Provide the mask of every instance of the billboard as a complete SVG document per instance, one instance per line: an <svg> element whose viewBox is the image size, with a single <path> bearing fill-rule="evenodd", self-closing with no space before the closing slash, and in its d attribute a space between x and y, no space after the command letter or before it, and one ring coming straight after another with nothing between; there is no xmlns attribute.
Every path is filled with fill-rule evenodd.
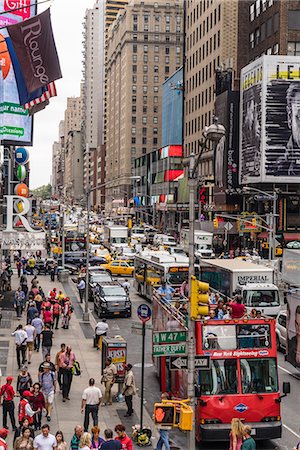
<svg viewBox="0 0 300 450"><path fill-rule="evenodd" d="M295 56L265 55L242 69L241 74L240 128L240 165L239 176L241 184L263 182L300 183L300 121L298 117L300 110L300 57Z"/></svg>
<svg viewBox="0 0 300 450"><path fill-rule="evenodd" d="M0 25L1 29L0 38L1 66L2 76L0 76L0 140L12 145L32 145L32 118L24 108L19 105L19 98L13 69L4 38L8 36L6 26L18 23L35 15L36 13L36 0L0 0Z"/></svg>
<svg viewBox="0 0 300 450"><path fill-rule="evenodd" d="M226 135L222 137L215 147L214 163L215 185L217 189L216 191L236 188L238 185L238 164L239 152L238 148L239 144L238 139L238 119L239 111L238 106L239 96L239 92L231 91L226 91L216 97L215 108L215 112L220 122L226 128Z"/></svg>

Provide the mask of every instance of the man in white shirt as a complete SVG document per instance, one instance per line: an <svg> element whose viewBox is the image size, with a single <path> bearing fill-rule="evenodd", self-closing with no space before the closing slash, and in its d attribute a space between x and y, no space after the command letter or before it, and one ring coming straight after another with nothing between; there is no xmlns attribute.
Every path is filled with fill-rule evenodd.
<svg viewBox="0 0 300 450"><path fill-rule="evenodd" d="M32 321L31 323L34 327L36 331L36 336L34 346L34 350L39 351L41 343L41 333L43 329L44 324L42 319L37 315L36 316Z"/></svg>
<svg viewBox="0 0 300 450"><path fill-rule="evenodd" d="M79 294L80 298L80 302L82 303L84 299L86 284L83 278L82 278L78 284L77 287Z"/></svg>
<svg viewBox="0 0 300 450"><path fill-rule="evenodd" d="M98 426L98 410L101 402L102 396L101 390L95 386L95 381L92 377L89 381L89 387L84 390L82 397L81 409L81 413L85 412L84 423L84 431L87 432L89 428L89 419L90 413L92 414L93 424L94 426Z"/></svg>
<svg viewBox="0 0 300 450"><path fill-rule="evenodd" d="M31 324L27 324L24 328L24 330L27 334L27 340L26 340L28 355L28 364L31 364L31 360L32 354L34 347L34 343L36 335L36 331L35 327Z"/></svg>
<svg viewBox="0 0 300 450"><path fill-rule="evenodd" d="M107 323L106 324L106 319L102 319L102 321L99 321L96 326L95 331L97 347L98 351L102 349L102 339L107 333L109 327Z"/></svg>
<svg viewBox="0 0 300 450"><path fill-rule="evenodd" d="M57 450L57 442L55 438L51 433L50 435L50 428L48 424L44 424L42 427L42 433L39 435L35 437L33 444L34 450Z"/></svg>
<svg viewBox="0 0 300 450"><path fill-rule="evenodd" d="M22 326L20 323L17 328L11 335L15 337L16 350L18 367L19 369L21 368L21 364L24 365L26 361L27 337L28 337L26 331L24 331ZM21 355L22 357L22 363L21 360Z"/></svg>

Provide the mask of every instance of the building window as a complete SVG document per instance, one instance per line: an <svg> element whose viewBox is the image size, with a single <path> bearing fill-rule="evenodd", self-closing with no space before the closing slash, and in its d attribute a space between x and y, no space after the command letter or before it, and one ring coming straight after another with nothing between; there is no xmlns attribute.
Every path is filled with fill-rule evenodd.
<svg viewBox="0 0 300 450"><path fill-rule="evenodd" d="M158 134L158 128L153 128L153 134L156 135Z"/></svg>
<svg viewBox="0 0 300 450"><path fill-rule="evenodd" d="M147 63L148 61L148 55L144 55L143 58L144 63Z"/></svg>
<svg viewBox="0 0 300 450"><path fill-rule="evenodd" d="M287 54L293 56L300 56L300 42L288 42L288 45Z"/></svg>
<svg viewBox="0 0 300 450"><path fill-rule="evenodd" d="M142 117L142 122L143 124L147 124L147 117L145 116Z"/></svg>
<svg viewBox="0 0 300 450"><path fill-rule="evenodd" d="M254 21L255 17L255 5L254 3L250 5L249 12L249 16L250 22Z"/></svg>
<svg viewBox="0 0 300 450"><path fill-rule="evenodd" d="M137 77L138 76L134 75L132 77L132 83L137 83Z"/></svg>
<svg viewBox="0 0 300 450"><path fill-rule="evenodd" d="M142 154L146 154L147 152L147 148L143 147L142 150Z"/></svg>
<svg viewBox="0 0 300 450"><path fill-rule="evenodd" d="M273 54L275 55L279 54L279 44L277 43L273 45Z"/></svg>
<svg viewBox="0 0 300 450"><path fill-rule="evenodd" d="M255 46L259 44L260 40L260 30L258 27L255 31Z"/></svg>
<svg viewBox="0 0 300 450"><path fill-rule="evenodd" d="M146 83L148 82L148 75L143 75L143 82Z"/></svg>
<svg viewBox="0 0 300 450"><path fill-rule="evenodd" d="M144 53L147 53L148 51L148 45L144 45Z"/></svg>
<svg viewBox="0 0 300 450"><path fill-rule="evenodd" d="M155 94L156 93L159 91L159 87L158 86L154 86L153 90Z"/></svg>
<svg viewBox="0 0 300 450"><path fill-rule="evenodd" d="M158 66L154 66L154 73L158 73L159 71L159 67Z"/></svg>
<svg viewBox="0 0 300 450"><path fill-rule="evenodd" d="M136 113L136 105L135 105L133 106L132 107L132 113Z"/></svg>
<svg viewBox="0 0 300 450"><path fill-rule="evenodd" d="M165 47L165 54L170 54L170 48L169 47Z"/></svg>
<svg viewBox="0 0 300 450"><path fill-rule="evenodd" d="M143 145L147 145L147 138L145 137L142 138L142 143Z"/></svg>
<svg viewBox="0 0 300 450"><path fill-rule="evenodd" d="M143 114L147 114L147 106L143 106Z"/></svg>
<svg viewBox="0 0 300 450"><path fill-rule="evenodd" d="M156 45L154 47L154 52L157 53L159 52L159 47L160 46Z"/></svg>
<svg viewBox="0 0 300 450"><path fill-rule="evenodd" d="M133 40L136 41L137 41L137 34L133 34Z"/></svg>
<svg viewBox="0 0 300 450"><path fill-rule="evenodd" d="M136 127L132 127L132 132L131 130L132 134L136 134Z"/></svg>
<svg viewBox="0 0 300 450"><path fill-rule="evenodd" d="M288 28L292 30L299 30L300 28L300 10L289 10L288 13Z"/></svg>
<svg viewBox="0 0 300 450"><path fill-rule="evenodd" d="M153 98L153 102L156 103L158 103L158 96L154 96Z"/></svg>
<svg viewBox="0 0 300 450"><path fill-rule="evenodd" d="M148 67L149 66L145 65L143 67L143 72L146 73L148 72Z"/></svg>
<svg viewBox="0 0 300 450"><path fill-rule="evenodd" d="M170 58L171 57L167 56L165 58L165 63L168 64L170 63Z"/></svg>
<svg viewBox="0 0 300 450"><path fill-rule="evenodd" d="M137 92L137 86L136 85L132 85L132 92L135 93Z"/></svg>
<svg viewBox="0 0 300 450"><path fill-rule="evenodd" d="M154 83L159 83L159 76L155 75L154 78Z"/></svg>
<svg viewBox="0 0 300 450"><path fill-rule="evenodd" d="M170 67L169 66L165 66L165 73L169 73L170 71Z"/></svg>
<svg viewBox="0 0 300 450"><path fill-rule="evenodd" d="M148 135L147 134L147 127L143 127L142 130L143 137L144 136Z"/></svg>
<svg viewBox="0 0 300 450"><path fill-rule="evenodd" d="M153 117L153 123L156 124L158 123L158 117Z"/></svg>
<svg viewBox="0 0 300 450"><path fill-rule="evenodd" d="M170 25L168 24L166 24L165 28L165 32L169 33L170 31Z"/></svg>
<svg viewBox="0 0 300 450"><path fill-rule="evenodd" d="M136 144L136 137L132 137L131 139L131 143L134 144Z"/></svg>
<svg viewBox="0 0 300 450"><path fill-rule="evenodd" d="M149 15L148 14L144 14L144 22L147 23L149 22Z"/></svg>
<svg viewBox="0 0 300 450"><path fill-rule="evenodd" d="M252 33L254 32L250 33L249 37L250 47L252 50L254 47L254 33Z"/></svg>
<svg viewBox="0 0 300 450"><path fill-rule="evenodd" d="M133 24L133 31L138 31L138 25L137 24Z"/></svg>
<svg viewBox="0 0 300 450"><path fill-rule="evenodd" d="M144 37L144 41L148 41L148 34L145 34Z"/></svg>
<svg viewBox="0 0 300 450"><path fill-rule="evenodd" d="M160 21L160 16L158 15L155 16L155 21L158 22Z"/></svg>
<svg viewBox="0 0 300 450"><path fill-rule="evenodd" d="M168 15L166 15L165 18L166 23L170 23L170 16Z"/></svg>
<svg viewBox="0 0 300 450"><path fill-rule="evenodd" d="M156 145L158 144L158 139L159 138L155 137L153 139L153 144Z"/></svg>
<svg viewBox="0 0 300 450"><path fill-rule="evenodd" d="M133 53L137 53L137 44L133 44Z"/></svg>
<svg viewBox="0 0 300 450"><path fill-rule="evenodd" d="M132 56L132 60L135 64L137 61L137 56L138 55L134 54Z"/></svg>
<svg viewBox="0 0 300 450"><path fill-rule="evenodd" d="M158 113L158 106L154 106L153 108L153 112L156 113Z"/></svg>
<svg viewBox="0 0 300 450"><path fill-rule="evenodd" d="M138 16L139 15L135 14L133 16L133 21L136 22L138 21Z"/></svg>
<svg viewBox="0 0 300 450"><path fill-rule="evenodd" d="M155 25L155 32L159 32L159 25Z"/></svg>
<svg viewBox="0 0 300 450"><path fill-rule="evenodd" d="M147 96L143 96L143 104L147 104Z"/></svg>
<svg viewBox="0 0 300 450"><path fill-rule="evenodd" d="M255 5L256 13L256 17L258 17L259 16L261 11L260 7L261 5L261 0L256 0Z"/></svg>
<svg viewBox="0 0 300 450"><path fill-rule="evenodd" d="M181 47L177 46L176 49L176 53L179 54L181 53Z"/></svg>
<svg viewBox="0 0 300 450"><path fill-rule="evenodd" d="M132 124L134 124L135 126L136 122L136 117L134 116L132 116Z"/></svg>
<svg viewBox="0 0 300 450"><path fill-rule="evenodd" d="M133 95L132 98L132 103L136 103L136 95Z"/></svg>
<svg viewBox="0 0 300 450"><path fill-rule="evenodd" d="M155 41L159 41L159 36L160 35L156 34L154 36Z"/></svg>
<svg viewBox="0 0 300 450"><path fill-rule="evenodd" d="M159 61L159 57L160 56L156 55L154 57L154 62L158 63Z"/></svg>
<svg viewBox="0 0 300 450"><path fill-rule="evenodd" d="M143 93L147 94L146 93L148 92L148 87L147 86L143 86Z"/></svg>

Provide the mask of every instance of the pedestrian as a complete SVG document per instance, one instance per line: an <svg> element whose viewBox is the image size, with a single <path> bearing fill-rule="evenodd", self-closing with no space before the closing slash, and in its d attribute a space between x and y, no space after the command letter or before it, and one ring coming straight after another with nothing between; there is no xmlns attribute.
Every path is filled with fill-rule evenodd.
<svg viewBox="0 0 300 450"><path fill-rule="evenodd" d="M125 431L127 430L123 424L117 424L115 428L115 432L117 433L117 437L114 439L120 442L122 446L122 450L133 450L133 445L132 441Z"/></svg>
<svg viewBox="0 0 300 450"><path fill-rule="evenodd" d="M37 278L37 275L35 275L31 281L31 289L34 288L38 288L39 282Z"/></svg>
<svg viewBox="0 0 300 450"><path fill-rule="evenodd" d="M8 447L6 443L6 439L9 433L9 432L6 428L2 428L1 430L0 428L0 450L8 450Z"/></svg>
<svg viewBox="0 0 300 450"><path fill-rule="evenodd" d="M40 315L42 310L42 306L43 300L42 296L39 294L38 294L34 297L34 301L38 312L38 315Z"/></svg>
<svg viewBox="0 0 300 450"><path fill-rule="evenodd" d="M9 375L7 378L6 376L6 383L1 387L0 392L0 404L2 401L3 421L3 427L8 429L7 422L7 414L9 414L10 419L12 427L14 431L16 430L15 413L15 408L14 399L15 393L14 389L12 385L12 381L15 379Z"/></svg>
<svg viewBox="0 0 300 450"><path fill-rule="evenodd" d="M62 388L62 383L63 373L60 358L61 354L65 352L66 346L63 342L60 349L57 353L55 357L55 368L57 375L57 380L59 385L60 391Z"/></svg>
<svg viewBox="0 0 300 450"><path fill-rule="evenodd" d="M17 379L17 386L16 388L18 393L22 396L24 391L30 390L32 385L32 379L27 367L25 365L21 367L21 371Z"/></svg>
<svg viewBox="0 0 300 450"><path fill-rule="evenodd" d="M50 364L50 370L53 372L57 371L56 370L55 365L51 360L51 358L50 354L46 354L45 359L40 365L38 371L38 376L40 376L44 371L44 363L46 363Z"/></svg>
<svg viewBox="0 0 300 450"><path fill-rule="evenodd" d="M48 424L44 424L42 427L42 433L39 435L35 437L33 445L34 446L34 450L49 450L53 449L57 450L57 443L55 438L56 437L51 434L50 433L50 428Z"/></svg>
<svg viewBox="0 0 300 450"><path fill-rule="evenodd" d="M28 288L27 279L26 275L23 272L23 276L22 274L20 280L20 286L22 292L23 290L25 297L26 298L28 292Z"/></svg>
<svg viewBox="0 0 300 450"><path fill-rule="evenodd" d="M65 297L65 296L61 290L59 290L57 297L58 302L61 304Z"/></svg>
<svg viewBox="0 0 300 450"><path fill-rule="evenodd" d="M243 425L239 418L233 418L231 422L230 441L230 446L229 450L241 450L241 448L243 441Z"/></svg>
<svg viewBox="0 0 300 450"><path fill-rule="evenodd" d="M105 429L104 432L105 441L102 443L101 450L122 450L122 445L120 441L116 440L113 439L113 431L110 429Z"/></svg>
<svg viewBox="0 0 300 450"><path fill-rule="evenodd" d="M96 324L95 333L97 346L97 350L102 350L102 342L103 336L106 336L108 331L109 327L106 321L106 319L103 319Z"/></svg>
<svg viewBox="0 0 300 450"><path fill-rule="evenodd" d="M62 316L63 314L62 327L64 329L68 329L69 327L69 323L71 316L71 303L69 298L67 296L64 301L64 304L62 308Z"/></svg>
<svg viewBox="0 0 300 450"><path fill-rule="evenodd" d="M128 417L133 414L133 410L132 401L133 397L136 393L135 379L134 376L132 369L132 365L130 364L126 364L125 369L126 372L124 381L123 386L122 394L125 396L125 400L127 408L127 412L124 417Z"/></svg>
<svg viewBox="0 0 300 450"><path fill-rule="evenodd" d="M244 304L242 304L242 296L238 295L237 295L234 300L229 305L231 309L231 318L234 319L242 318L246 313L247 312L246 308Z"/></svg>
<svg viewBox="0 0 300 450"><path fill-rule="evenodd" d="M224 301L225 300L221 299L217 301L217 306L214 311L215 315L215 318L219 320L223 320L224 315L224 311L223 309L224 305Z"/></svg>
<svg viewBox="0 0 300 450"><path fill-rule="evenodd" d="M81 304L82 303L84 299L86 284L84 279L82 277L77 286L77 287L79 294Z"/></svg>
<svg viewBox="0 0 300 450"><path fill-rule="evenodd" d="M40 383L35 382L33 386L33 396L31 399L31 403L33 410L39 411L34 415L34 422L35 430L40 430L41 428L42 411L46 408L45 398L43 393L41 391L41 387Z"/></svg>
<svg viewBox="0 0 300 450"><path fill-rule="evenodd" d="M23 428L21 436L16 439L13 449L16 450L33 450L33 439L31 436L31 431L29 427L25 427L27 428Z"/></svg>
<svg viewBox="0 0 300 450"><path fill-rule="evenodd" d="M21 425L22 422L24 418L28 418L29 425L33 425L34 421L34 416L38 411L33 410L29 402L29 401L33 396L33 395L29 390L23 392L22 397L19 404L18 415L19 424Z"/></svg>
<svg viewBox="0 0 300 450"><path fill-rule="evenodd" d="M128 279L125 279L125 282L122 283L122 287L124 288L126 293L129 295L130 291L130 283Z"/></svg>
<svg viewBox="0 0 300 450"><path fill-rule="evenodd" d="M247 425L246 424L243 428L243 436L244 440L241 449L244 450L256 450L256 445L255 441L251 435L251 426Z"/></svg>
<svg viewBox="0 0 300 450"><path fill-rule="evenodd" d="M160 437L159 438L156 448L156 450L162 450L163 446L165 446L165 450L170 450L170 446L169 441L168 431L172 429L172 427L160 425L158 429ZM162 392L161 399L164 400L169 400L169 396L168 393L164 392L163 394Z"/></svg>
<svg viewBox="0 0 300 450"><path fill-rule="evenodd" d="M91 449L100 449L102 444L104 441L105 440L100 437L100 430L99 426L93 426L91 429L92 436L92 440Z"/></svg>
<svg viewBox="0 0 300 450"><path fill-rule="evenodd" d="M27 324L31 323L34 318L39 314L38 310L35 305L35 302L30 302L29 305L27 312Z"/></svg>
<svg viewBox="0 0 300 450"><path fill-rule="evenodd" d="M71 441L70 446L70 450L78 450L79 448L79 444L81 436L83 433L83 427L80 425L76 425L75 429L74 430L74 434Z"/></svg>
<svg viewBox="0 0 300 450"><path fill-rule="evenodd" d="M27 338L27 334L23 329L23 327L20 323L16 329L11 335L15 337L16 352L17 358L18 369L22 368L21 367L21 364L24 365L26 361L26 354L27 344L26 345Z"/></svg>
<svg viewBox="0 0 300 450"><path fill-rule="evenodd" d="M35 328L32 324L28 323L24 328L24 330L27 334L26 347L27 345L27 356L28 364L31 364L32 352L33 354L34 347L34 343L36 336L36 332Z"/></svg>
<svg viewBox="0 0 300 450"><path fill-rule="evenodd" d="M53 329L53 314L51 308L51 306L47 306L43 311L43 320L44 324L49 326L51 330L52 327Z"/></svg>
<svg viewBox="0 0 300 450"><path fill-rule="evenodd" d="M99 407L101 403L102 395L101 390L95 386L95 381L92 377L89 380L89 387L84 390L83 392L81 406L81 413L85 412L84 413L84 431L88 431L89 427L89 419L90 413L92 416L94 426L98 425L98 413Z"/></svg>
<svg viewBox="0 0 300 450"><path fill-rule="evenodd" d="M105 401L103 405L112 405L112 395L111 391L112 387L115 382L116 378L117 370L116 366L112 363L112 358L108 356L105 362L105 367L103 370L103 374L101 379L101 383L104 383L105 388L105 392L104 399Z"/></svg>
<svg viewBox="0 0 300 450"><path fill-rule="evenodd" d="M51 421L51 414L53 406L55 391L56 393L56 381L55 372L51 371L51 365L46 361L43 365L43 373L40 374L39 381L41 386L41 390L44 395L45 399L46 416L48 421Z"/></svg>
<svg viewBox="0 0 300 450"><path fill-rule="evenodd" d="M51 303L49 299L48 298L44 298L42 302L42 308L41 306L42 311L46 310L46 308L50 308L51 310Z"/></svg>
<svg viewBox="0 0 300 450"><path fill-rule="evenodd" d="M57 290L55 286L49 293L49 298L51 303L55 301L53 300L55 300L57 295Z"/></svg>
<svg viewBox="0 0 300 450"><path fill-rule="evenodd" d="M31 323L32 325L33 326L34 326L36 334L35 335L34 346L34 350L38 352L39 352L41 343L41 334L43 330L44 324L42 320L39 316L37 313Z"/></svg>
<svg viewBox="0 0 300 450"><path fill-rule="evenodd" d="M42 340L42 351L43 359L45 359L46 355L47 354L51 355L51 350L53 342L53 332L48 324L44 324L44 329L41 334Z"/></svg>
<svg viewBox="0 0 300 450"><path fill-rule="evenodd" d="M19 279L21 276L21 274L22 264L20 260L17 260L16 265L18 276Z"/></svg>
<svg viewBox="0 0 300 450"><path fill-rule="evenodd" d="M56 432L55 436L57 443L57 450L67 450L67 444L64 439L64 435L63 434L60 430Z"/></svg>
<svg viewBox="0 0 300 450"><path fill-rule="evenodd" d="M53 329L55 325L55 329L58 329L59 319L59 318L61 314L61 310L62 310L60 305L58 301L56 300L52 306L53 319L52 324L52 329Z"/></svg>
<svg viewBox="0 0 300 450"><path fill-rule="evenodd" d="M21 287L19 287L15 293L14 298L14 307L16 312L17 318L21 318L24 306L25 295L23 291L22 292Z"/></svg>
<svg viewBox="0 0 300 450"><path fill-rule="evenodd" d="M14 443L16 439L21 436L23 431L25 428L29 428L30 430L30 435L34 440L35 435L34 434L34 430L32 426L30 426L29 421L27 417L24 417L21 423L18 428L16 428L13 440Z"/></svg>
<svg viewBox="0 0 300 450"><path fill-rule="evenodd" d="M86 450L90 450L92 441L91 438L91 434L87 432L84 432L81 437L80 440L79 445L79 449Z"/></svg>
<svg viewBox="0 0 300 450"><path fill-rule="evenodd" d="M171 302L172 299L175 293L175 292L174 288L167 284L165 280L163 282L162 280L162 285L157 289L157 293L159 294L161 302L163 303L167 303Z"/></svg>
<svg viewBox="0 0 300 450"><path fill-rule="evenodd" d="M253 308L250 313L249 318L254 319L257 317L257 310L254 308Z"/></svg>
<svg viewBox="0 0 300 450"><path fill-rule="evenodd" d="M76 359L75 355L70 346L67 346L65 352L61 354L60 358L60 362L62 369L63 378L62 389L63 400L61 401L65 402L66 400L70 400L69 395L73 377L73 375L72 371L74 363Z"/></svg>

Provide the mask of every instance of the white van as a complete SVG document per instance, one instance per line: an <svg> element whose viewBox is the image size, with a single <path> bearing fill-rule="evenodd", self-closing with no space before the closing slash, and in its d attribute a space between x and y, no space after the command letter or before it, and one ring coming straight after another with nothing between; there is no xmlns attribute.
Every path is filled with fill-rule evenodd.
<svg viewBox="0 0 300 450"><path fill-rule="evenodd" d="M177 243L174 237L172 236L167 235L163 234L155 234L154 238L153 239L153 244L156 245L160 245L168 247L173 247L177 246Z"/></svg>

